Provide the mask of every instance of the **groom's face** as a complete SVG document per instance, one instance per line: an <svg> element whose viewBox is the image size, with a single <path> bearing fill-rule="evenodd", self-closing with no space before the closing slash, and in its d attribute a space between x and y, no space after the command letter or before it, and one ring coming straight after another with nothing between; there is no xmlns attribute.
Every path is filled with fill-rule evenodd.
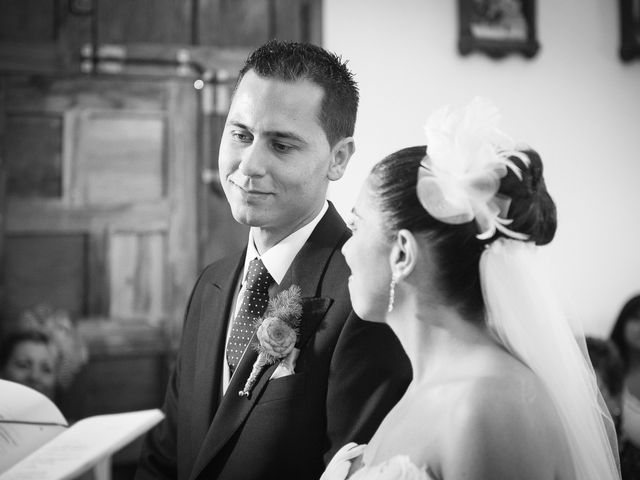
<svg viewBox="0 0 640 480"><path fill-rule="evenodd" d="M219 168L223 187L235 219L244 224L260 228L281 239L308 222L319 212L323 205L329 180L332 151L324 131L319 122L320 107L324 92L321 87L307 80L288 82L261 77L249 70L237 87L228 115L219 151Z"/></svg>

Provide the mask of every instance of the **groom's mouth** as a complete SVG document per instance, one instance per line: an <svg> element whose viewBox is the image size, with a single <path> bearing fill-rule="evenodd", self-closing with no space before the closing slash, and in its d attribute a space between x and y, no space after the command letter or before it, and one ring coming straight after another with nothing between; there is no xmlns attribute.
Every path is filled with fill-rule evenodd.
<svg viewBox="0 0 640 480"><path fill-rule="evenodd" d="M232 185L236 187L243 196L250 197L259 198L271 195L271 192L246 186L241 185L237 183L230 179L229 181Z"/></svg>

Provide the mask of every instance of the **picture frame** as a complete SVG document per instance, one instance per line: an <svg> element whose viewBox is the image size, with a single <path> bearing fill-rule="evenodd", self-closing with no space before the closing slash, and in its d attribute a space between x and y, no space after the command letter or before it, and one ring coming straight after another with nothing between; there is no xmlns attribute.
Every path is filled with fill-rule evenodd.
<svg viewBox="0 0 640 480"><path fill-rule="evenodd" d="M527 58L533 58L541 48L537 38L535 0L458 0L459 14L459 34L458 49L460 54L464 56L477 51L496 59L502 58L510 54L519 54Z"/></svg>
<svg viewBox="0 0 640 480"><path fill-rule="evenodd" d="M619 3L621 43L619 51L620 57L623 61L627 62L640 57L640 0L620 0Z"/></svg>

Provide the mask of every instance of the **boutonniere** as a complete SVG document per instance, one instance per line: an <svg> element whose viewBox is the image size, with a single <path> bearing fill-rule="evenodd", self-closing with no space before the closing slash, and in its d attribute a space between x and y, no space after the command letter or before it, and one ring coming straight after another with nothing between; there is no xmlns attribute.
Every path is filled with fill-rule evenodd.
<svg viewBox="0 0 640 480"><path fill-rule="evenodd" d="M302 314L301 289L297 285L293 285L288 289L281 292L269 302L264 316L255 322L257 342L252 345L259 355L253 366L251 373L242 390L238 392L239 396L249 396L254 385L260 373L265 366L280 362L287 362L288 357L294 354L294 349L298 339L300 322Z"/></svg>

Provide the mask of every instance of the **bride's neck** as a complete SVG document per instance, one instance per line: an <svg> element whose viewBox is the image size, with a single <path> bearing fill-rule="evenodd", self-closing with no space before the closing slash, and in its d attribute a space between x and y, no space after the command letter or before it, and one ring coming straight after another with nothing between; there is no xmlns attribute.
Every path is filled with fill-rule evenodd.
<svg viewBox="0 0 640 480"><path fill-rule="evenodd" d="M464 317L455 308L443 306L423 306L414 308L409 304L394 312L389 319L389 324L400 340L411 362L413 373L413 383L417 385L427 381L437 380L440 376L452 374L452 365L467 357L470 349L482 345L495 344L485 329L484 325Z"/></svg>

